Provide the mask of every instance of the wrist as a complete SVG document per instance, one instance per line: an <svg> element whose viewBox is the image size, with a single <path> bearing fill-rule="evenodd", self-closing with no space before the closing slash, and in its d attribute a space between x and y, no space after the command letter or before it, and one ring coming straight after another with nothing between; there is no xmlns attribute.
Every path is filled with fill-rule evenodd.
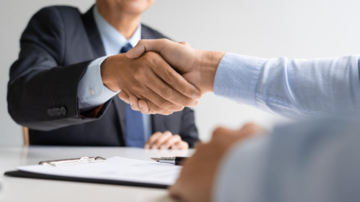
<svg viewBox="0 0 360 202"><path fill-rule="evenodd" d="M221 52L211 51L202 51L199 63L199 71L200 79L199 83L200 89L202 93L210 92L214 92L214 84L216 72L219 64L225 53Z"/></svg>
<svg viewBox="0 0 360 202"><path fill-rule="evenodd" d="M112 55L114 56L110 56L103 61L100 66L101 75L103 84L108 88L113 91L119 91L121 90L117 84L116 80L113 75L114 75L112 68L116 55Z"/></svg>

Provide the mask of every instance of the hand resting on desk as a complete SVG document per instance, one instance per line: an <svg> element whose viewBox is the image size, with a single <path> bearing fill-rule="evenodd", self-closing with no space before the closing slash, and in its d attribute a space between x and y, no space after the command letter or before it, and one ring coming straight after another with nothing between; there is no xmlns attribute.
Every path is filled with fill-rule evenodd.
<svg viewBox="0 0 360 202"><path fill-rule="evenodd" d="M188 149L189 147L188 143L184 141L182 141L181 136L177 135L178 134L172 135L173 134L169 131L165 131L164 133L158 132L154 133L148 140L145 144L144 147L146 149Z"/></svg>

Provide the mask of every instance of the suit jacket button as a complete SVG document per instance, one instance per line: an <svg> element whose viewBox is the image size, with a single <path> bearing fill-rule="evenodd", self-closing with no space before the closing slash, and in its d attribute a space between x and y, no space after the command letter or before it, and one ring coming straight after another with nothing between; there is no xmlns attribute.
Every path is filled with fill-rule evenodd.
<svg viewBox="0 0 360 202"><path fill-rule="evenodd" d="M62 107L60 108L61 116L65 116L66 114L66 108L64 107Z"/></svg>
<svg viewBox="0 0 360 202"><path fill-rule="evenodd" d="M61 115L60 108L56 108L54 109L56 116L56 117L60 117Z"/></svg>
<svg viewBox="0 0 360 202"><path fill-rule="evenodd" d="M48 109L47 112L48 116L51 118L55 117L54 116L52 109Z"/></svg>

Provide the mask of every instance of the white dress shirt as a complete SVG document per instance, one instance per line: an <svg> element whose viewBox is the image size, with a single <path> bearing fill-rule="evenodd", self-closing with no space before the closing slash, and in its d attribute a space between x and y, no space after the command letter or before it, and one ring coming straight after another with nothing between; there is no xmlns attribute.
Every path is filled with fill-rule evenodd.
<svg viewBox="0 0 360 202"><path fill-rule="evenodd" d="M85 73L81 79L79 83L78 90L78 100L79 108L81 112L88 111L94 108L103 104L119 93L120 92L115 92L107 88L103 83L101 75L100 66L103 61L109 56L112 55L119 54L122 47L129 43L134 47L141 39L141 23L139 25L134 33L130 39L126 39L123 35L105 20L99 12L96 6L94 6L93 11L94 18L103 43L106 55L95 60L90 63ZM149 115L143 114L145 132L147 137L150 137L152 132L151 125L151 116Z"/></svg>

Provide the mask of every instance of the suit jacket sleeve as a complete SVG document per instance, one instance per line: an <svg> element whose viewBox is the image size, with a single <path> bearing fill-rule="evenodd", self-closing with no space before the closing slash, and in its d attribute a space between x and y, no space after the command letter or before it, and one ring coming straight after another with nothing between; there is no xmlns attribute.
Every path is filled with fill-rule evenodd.
<svg viewBox="0 0 360 202"><path fill-rule="evenodd" d="M38 130L51 130L67 126L97 120L93 119L81 118L78 108L77 93L78 84L90 61L86 61L68 66L60 66L63 64L65 51L65 43L64 24L58 10L54 7L49 7L41 10L33 16L20 39L21 49L18 60L11 66L10 73L10 80L8 84L8 93L7 98L9 115L19 124ZM97 116L102 116L102 112ZM106 107L101 110L105 111Z"/></svg>
<svg viewBox="0 0 360 202"><path fill-rule="evenodd" d="M195 123L195 119L194 112L192 109L185 107L182 114L181 121L180 133L179 135L181 136L182 140L188 143L190 148L193 148L195 144L199 139L198 131L196 126Z"/></svg>

